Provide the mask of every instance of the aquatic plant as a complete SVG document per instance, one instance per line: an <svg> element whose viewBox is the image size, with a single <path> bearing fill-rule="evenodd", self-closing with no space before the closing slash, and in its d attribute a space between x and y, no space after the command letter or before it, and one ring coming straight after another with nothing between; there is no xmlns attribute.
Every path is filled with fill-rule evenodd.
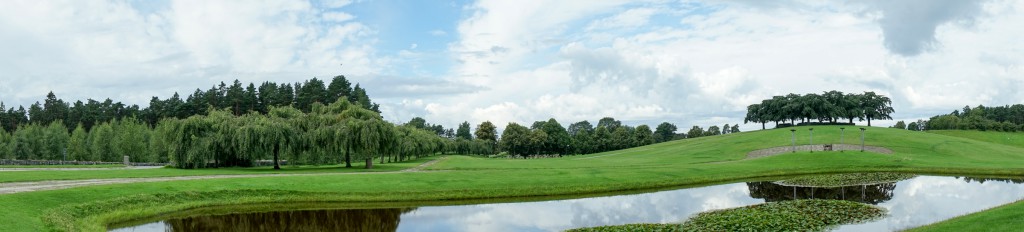
<svg viewBox="0 0 1024 232"><path fill-rule="evenodd" d="M870 221L884 216L886 211L882 208L860 203L838 200L796 200L794 201L773 202L743 207L705 212L699 214L680 224L634 224L574 229L567 231L578 232L649 231L823 231L839 225Z"/></svg>
<svg viewBox="0 0 1024 232"><path fill-rule="evenodd" d="M916 177L916 175L903 173L886 173L850 173L838 174L816 175L798 177L774 182L777 184L788 186L819 187L835 187L861 185L867 185L896 182Z"/></svg>

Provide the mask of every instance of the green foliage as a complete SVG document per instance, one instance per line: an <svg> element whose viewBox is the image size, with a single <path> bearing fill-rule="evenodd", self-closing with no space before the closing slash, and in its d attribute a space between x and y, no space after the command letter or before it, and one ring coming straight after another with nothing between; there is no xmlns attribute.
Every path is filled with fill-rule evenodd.
<svg viewBox="0 0 1024 232"><path fill-rule="evenodd" d="M129 156L133 162L152 162L156 160L155 156L149 148L151 134L151 130L145 123L133 118L126 118L126 119L115 121L114 126L114 137L111 146L116 158L117 157Z"/></svg>
<svg viewBox="0 0 1024 232"><path fill-rule="evenodd" d="M70 138L68 130L60 119L52 122L45 128L44 135L45 139L42 151L44 151L41 155L41 159L52 160L63 160Z"/></svg>
<svg viewBox="0 0 1024 232"><path fill-rule="evenodd" d="M633 146L643 146L655 143L654 135L649 126L645 125L639 125L635 130L633 136L634 136L633 140L634 142Z"/></svg>
<svg viewBox="0 0 1024 232"><path fill-rule="evenodd" d="M90 159L90 150L88 133L81 124L78 124L72 133L70 139L67 152L68 160L84 161Z"/></svg>
<svg viewBox="0 0 1024 232"><path fill-rule="evenodd" d="M45 151L45 147L43 143L45 137L43 128L35 124L21 125L14 133L10 146L10 151L14 159L26 160L37 159L41 159Z"/></svg>
<svg viewBox="0 0 1024 232"><path fill-rule="evenodd" d="M456 134L456 138L460 139L471 140L473 140L472 135L470 132L470 124L467 122L462 122L464 123L459 124Z"/></svg>
<svg viewBox="0 0 1024 232"><path fill-rule="evenodd" d="M112 142L115 138L115 135L113 127L110 123L103 123L93 128L93 129L90 133L90 148L89 155L87 160L94 161L100 161L113 162L120 161L114 152Z"/></svg>
<svg viewBox="0 0 1024 232"><path fill-rule="evenodd" d="M706 135L705 131L701 127L697 126L693 126L686 134L687 138L696 138L701 137Z"/></svg>
<svg viewBox="0 0 1024 232"><path fill-rule="evenodd" d="M653 136L654 136L655 142L659 143L664 142L671 141L675 135L677 128L675 125L667 122L662 122L664 123L659 124L656 129Z"/></svg>
<svg viewBox="0 0 1024 232"><path fill-rule="evenodd" d="M749 105L743 123L752 122L762 124L762 129L766 128L764 124L768 122L784 122L789 121L794 124L797 119L807 122L814 120L825 122L835 123L840 119L848 119L850 124L855 119L863 120L867 118L869 127L872 119L892 119L891 114L895 112L891 106L892 102L888 97L870 92L865 92L861 94L844 94L838 91L829 91L820 95L811 93L806 95L790 94L783 96L775 96L770 99L764 99L761 103Z"/></svg>
<svg viewBox="0 0 1024 232"><path fill-rule="evenodd" d="M0 129L0 159L13 159L13 156L10 149L11 149L12 145L12 136L5 130Z"/></svg>
<svg viewBox="0 0 1024 232"><path fill-rule="evenodd" d="M500 144L502 149L513 155L526 156L530 154L530 149L528 149L530 143L530 139L529 137L530 133L529 129L513 122L510 122L505 128L502 134Z"/></svg>

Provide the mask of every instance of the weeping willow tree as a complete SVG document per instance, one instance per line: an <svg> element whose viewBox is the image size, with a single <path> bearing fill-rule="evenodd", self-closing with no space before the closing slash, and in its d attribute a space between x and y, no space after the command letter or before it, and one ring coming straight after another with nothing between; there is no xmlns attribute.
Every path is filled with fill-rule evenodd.
<svg viewBox="0 0 1024 232"><path fill-rule="evenodd" d="M353 145L354 149L358 151L360 158L364 159L366 163L365 169L371 169L373 164L373 159L377 157L381 157L394 149L395 136L394 135L394 125L377 119L371 119L363 121L355 134L354 134L356 142Z"/></svg>
<svg viewBox="0 0 1024 232"><path fill-rule="evenodd" d="M280 162L281 152L284 150L292 149L298 141L301 141L295 128L284 118L253 116L248 116L243 119L244 125L238 128L234 134L234 144L238 153L237 158L240 160L255 160L272 157L274 165L274 169L280 169Z"/></svg>

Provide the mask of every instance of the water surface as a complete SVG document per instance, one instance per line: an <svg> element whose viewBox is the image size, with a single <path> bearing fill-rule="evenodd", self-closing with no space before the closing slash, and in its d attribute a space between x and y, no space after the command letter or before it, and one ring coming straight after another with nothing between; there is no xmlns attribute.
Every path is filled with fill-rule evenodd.
<svg viewBox="0 0 1024 232"><path fill-rule="evenodd" d="M837 231L892 231L924 225L1015 201L1024 197L1024 185L1019 181L927 176L920 176L912 179L892 183L831 188L791 187L768 182L739 183L629 195L535 202L506 203L390 209L353 209L251 213L171 219L112 231L559 231L573 228L636 223L678 223L697 213L710 210L732 208L762 203L798 199L835 199L855 201L879 206L887 209L890 213L882 219L862 224L840 226Z"/></svg>

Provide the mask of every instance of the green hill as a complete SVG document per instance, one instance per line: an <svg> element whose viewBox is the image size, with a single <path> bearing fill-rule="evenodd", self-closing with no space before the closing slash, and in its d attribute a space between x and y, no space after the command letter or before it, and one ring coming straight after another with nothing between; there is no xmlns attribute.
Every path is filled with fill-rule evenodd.
<svg viewBox="0 0 1024 232"><path fill-rule="evenodd" d="M613 194L617 191L644 191L760 179L771 179L786 175L876 171L973 175L1024 175L1024 147L941 134L872 127L866 130L866 145L890 148L894 154L882 154L855 151L837 152L798 152L746 160L746 153L758 149L790 145L791 132L787 129L763 130L675 141L630 149L589 155L542 159L517 160L451 156L421 172L409 172L355 175L327 174L251 178L217 179L108 185L58 190L0 195L0 202L7 210L0 212L0 230L23 231L44 229L43 215L48 213L85 224L68 224L73 228L82 225L99 228L105 223L142 218L185 209L215 205L256 204L267 202L358 202L362 204L416 205L415 201L518 201L520 197L568 198L597 194ZM814 144L838 143L840 138L839 126L814 126ZM859 131L848 127L844 139L847 144L859 144ZM798 144L810 143L808 127L796 127ZM195 197L172 197L178 193L192 196L210 194L200 202L188 201L177 202L173 199L191 199ZM58 207L82 204L89 211L51 210ZM154 194L163 194L160 202L141 201ZM17 174L0 174L1 181ZM187 170L181 170L182 175L195 175ZM110 201L131 202L111 205ZM267 190L280 191L267 196ZM89 207L104 204L111 207ZM91 173L102 173L106 171L87 171Z"/></svg>

